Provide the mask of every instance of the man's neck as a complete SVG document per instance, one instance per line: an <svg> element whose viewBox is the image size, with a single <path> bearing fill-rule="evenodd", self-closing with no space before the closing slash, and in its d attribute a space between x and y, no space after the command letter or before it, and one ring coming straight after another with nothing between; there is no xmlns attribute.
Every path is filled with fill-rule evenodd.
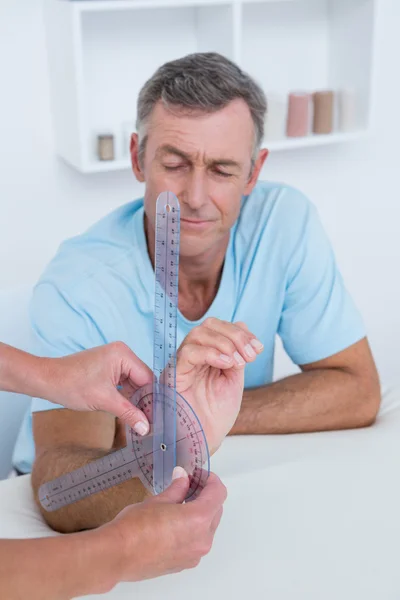
<svg viewBox="0 0 400 600"><path fill-rule="evenodd" d="M192 320L196 320L202 316L208 309L215 297L219 287L227 247L229 240L229 234L220 244L207 249L200 255L193 257L188 257L180 256L179 263L179 308L186 317ZM145 229L148 253L154 269L155 259L155 233L145 216Z"/></svg>

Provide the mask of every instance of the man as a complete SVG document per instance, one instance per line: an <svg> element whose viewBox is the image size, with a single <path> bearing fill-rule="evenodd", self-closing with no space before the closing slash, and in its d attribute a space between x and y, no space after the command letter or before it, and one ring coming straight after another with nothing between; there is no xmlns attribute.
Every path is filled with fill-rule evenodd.
<svg viewBox="0 0 400 600"><path fill-rule="evenodd" d="M303 432L368 426L374 422L380 402L379 380L361 319L347 292L314 206L298 191L282 184L256 182L269 152L262 147L266 101L263 93L256 83L229 60L215 53L194 54L162 66L139 92L136 133L131 138L131 166L138 181L145 183L145 197L122 207L76 238L63 244L36 287L32 303L32 321L40 352L56 356L122 338L147 365L152 364L155 204L160 191L171 190L181 203L181 236L179 286L178 341L199 335L193 327L202 322L201 343L213 339L223 354L233 353L238 364L257 353L257 341L243 343L243 327L238 325L236 350L224 340L228 325L243 321L264 347L263 356L247 366L242 406L230 434L261 434ZM32 428L36 447L33 481L36 492L40 484L118 446L119 428L112 419L91 415L87 417L53 409L40 399L34 399L14 456L16 466L25 473L31 470L34 458ZM142 500L144 491L136 487L118 495L97 497L94 505L80 503L64 513L45 515L50 524L61 531L96 526L111 518L129 499ZM274 341L278 333L286 351L303 372L272 384Z"/></svg>
<svg viewBox="0 0 400 600"><path fill-rule="evenodd" d="M138 581L196 566L203 555L208 552L222 515L222 505L226 497L225 487L215 475L211 474L203 491L189 506L181 505L189 488L189 480L184 470L178 466L174 472L174 481L165 492L139 505L125 509L122 514L111 523L95 531L56 538L24 540L0 540L0 587L4 598L11 600L27 596L33 600L68 600L72 597L108 591L120 581ZM105 410L122 417L131 427L139 422L148 423L146 417L115 389L119 384L126 393L152 381L152 372L124 344L113 344L57 359L39 358L0 343L0 390L36 395L51 401L63 401L64 406L78 410ZM190 353L192 368L200 367L203 373L214 368L205 364L204 347L193 345ZM238 384L236 391L236 407L240 403L242 374L235 372L232 377ZM234 369L234 360L224 363L224 369ZM212 361L212 348L207 347L208 359ZM20 569L21 559L25 567ZM226 380L232 379L228 373Z"/></svg>

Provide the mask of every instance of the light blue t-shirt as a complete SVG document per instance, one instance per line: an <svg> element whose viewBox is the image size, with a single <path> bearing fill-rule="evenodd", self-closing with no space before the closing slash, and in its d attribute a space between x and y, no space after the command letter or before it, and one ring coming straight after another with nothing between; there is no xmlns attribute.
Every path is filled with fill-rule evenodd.
<svg viewBox="0 0 400 600"><path fill-rule="evenodd" d="M300 365L323 359L346 348L366 335L363 322L346 289L335 262L334 254L312 203L297 190L280 184L259 182L250 196L244 197L239 217L231 232L218 293L206 314L198 322L189 321L178 311L177 342L178 346L192 328L210 315L228 321L243 321L264 345L264 352L245 370L245 387L266 385L272 380L275 336L280 335L286 351L295 364ZM35 287L31 304L31 319L37 345L31 350L38 355L57 357L118 340L125 342L146 364L152 367L154 274L146 246L143 199L139 199L116 210L91 227L86 233L64 242ZM23 472L30 472L34 458L31 412L61 408L42 399L34 398L22 426L14 454L14 465Z"/></svg>

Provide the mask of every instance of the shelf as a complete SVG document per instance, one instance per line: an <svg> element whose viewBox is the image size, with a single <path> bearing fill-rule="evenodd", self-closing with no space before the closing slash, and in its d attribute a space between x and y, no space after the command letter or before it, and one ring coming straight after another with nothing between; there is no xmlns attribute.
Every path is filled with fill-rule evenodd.
<svg viewBox="0 0 400 600"><path fill-rule="evenodd" d="M372 85L376 51L375 44L375 13L379 0L45 0L45 13L52 111L56 154L83 174L130 169L124 124L135 121L137 96L145 81L164 63L195 52L217 52L233 60L259 83L268 97L277 96L287 99L289 93L298 90L312 92L328 88L336 92L354 87L357 119L352 121L352 132L340 133L337 105L335 111L334 133L329 135L310 135L304 138L275 140L265 144L274 152L359 140L371 127ZM97 135L112 133L115 139L115 161L103 162L97 160L96 143Z"/></svg>
<svg viewBox="0 0 400 600"><path fill-rule="evenodd" d="M369 132L366 130L359 130L361 131L347 132L338 132L326 135L310 135L305 137L295 138L288 138L269 142L266 140L263 145L272 152L301 148L320 146L333 144L350 142L364 139L369 136Z"/></svg>
<svg viewBox="0 0 400 600"><path fill-rule="evenodd" d="M334 144L351 142L361 140L367 138L370 133L366 130L361 130L352 132L339 132L326 135L311 135L300 138L286 138L282 140L277 140L271 141L265 140L263 146L269 150L271 154L286 150L293 150L303 148L308 148ZM95 173L121 171L131 169L131 163L129 159L109 161L100 161L90 163L81 170L85 173Z"/></svg>
<svg viewBox="0 0 400 600"><path fill-rule="evenodd" d="M250 4L263 4L272 3L276 4L283 3L289 3L289 2L293 3L297 2L298 3L303 1L305 0L239 0L239 3L243 5Z"/></svg>
<svg viewBox="0 0 400 600"><path fill-rule="evenodd" d="M120 159L122 160L92 162L87 165L83 167L82 172L87 173L94 173L109 172L127 170L131 169L131 163L129 159Z"/></svg>
<svg viewBox="0 0 400 600"><path fill-rule="evenodd" d="M233 0L81 0L68 0L73 4L76 11L81 13L92 12L108 12L147 9L172 8L202 7L220 5L231 5Z"/></svg>
<svg viewBox="0 0 400 600"><path fill-rule="evenodd" d="M231 5L234 3L238 4L268 3L298 2L302 0L79 0L68 0L74 5L74 9L79 12L104 12L124 10L133 10L147 8L168 8L179 7L200 6ZM69 1L67 0L58 0L61 1Z"/></svg>

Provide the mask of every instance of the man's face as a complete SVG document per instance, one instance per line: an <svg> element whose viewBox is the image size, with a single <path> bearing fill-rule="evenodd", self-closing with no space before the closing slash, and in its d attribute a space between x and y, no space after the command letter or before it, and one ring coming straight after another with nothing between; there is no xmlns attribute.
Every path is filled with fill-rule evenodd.
<svg viewBox="0 0 400 600"><path fill-rule="evenodd" d="M172 191L179 199L181 210L181 239L180 252L182 256L196 256L225 240L230 229L238 217L242 196L249 194L254 186L267 153L262 151L252 172L251 163L254 140L254 128L250 112L245 102L241 100L235 100L226 107L212 114L198 113L189 115L183 111L166 109L161 102L157 104L149 120L147 131L148 136L143 164L138 165L138 140L136 135L132 137L131 148L132 163L136 177L146 183L145 196L145 210L149 225L155 231L156 199L161 192Z"/></svg>

